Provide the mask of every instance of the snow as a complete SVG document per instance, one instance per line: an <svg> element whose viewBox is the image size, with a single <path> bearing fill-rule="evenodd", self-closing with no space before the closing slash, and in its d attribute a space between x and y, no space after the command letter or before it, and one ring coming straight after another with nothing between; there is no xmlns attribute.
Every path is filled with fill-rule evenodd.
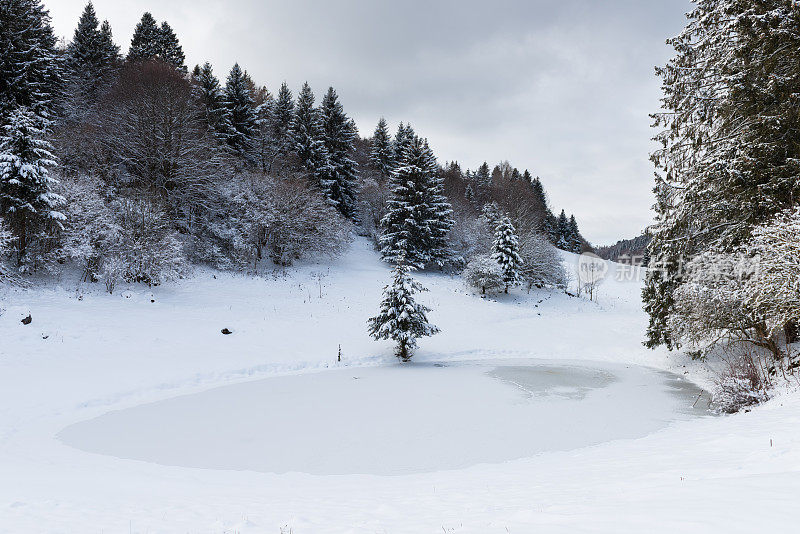
<svg viewBox="0 0 800 534"><path fill-rule="evenodd" d="M461 280L433 272L416 276L430 291L419 296L442 333L422 340L412 366L398 366L389 343L369 339L365 320L375 313L390 272L364 240L357 240L345 257L327 264L305 265L265 279L200 270L191 278L150 290L134 285L109 295L96 285L77 287L73 276L49 287L0 293L0 473L0 532L273 533L301 533L714 532L793 531L800 478L800 396L787 392L748 413L722 417L692 416L692 380L707 388L709 372L677 355L641 347L646 320L639 301L640 281L609 279L600 286L596 303L545 290L484 299L465 288ZM536 380L536 368L573 369L573 380L564 383ZM525 451L520 441L535 438L553 443ZM581 376L598 372L607 379L583 383ZM270 441L259 460L257 450L265 438ZM422 433L433 444L427 458ZM30 313L34 321L25 327L19 320ZM209 455L227 445L230 454ZM341 344L343 363L335 362Z"/></svg>

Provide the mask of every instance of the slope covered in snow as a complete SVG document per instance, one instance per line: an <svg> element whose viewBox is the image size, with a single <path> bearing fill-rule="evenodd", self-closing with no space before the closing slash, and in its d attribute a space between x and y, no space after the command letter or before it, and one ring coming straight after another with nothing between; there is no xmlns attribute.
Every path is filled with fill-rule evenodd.
<svg viewBox="0 0 800 534"><path fill-rule="evenodd" d="M458 278L428 272L417 277L431 291L421 295L441 333L421 341L413 369L397 367L389 343L376 343L366 335L366 319L374 313L390 273L365 241L357 240L347 255L329 264L305 265L265 279L203 270L181 282L149 290L134 286L109 295L96 286L77 287L73 280L37 290L3 290L0 323L0 487L0 530L11 532L191 532L397 533L586 532L750 532L767 527L789 532L794 526L793 507L800 481L800 397L788 393L749 413L726 417L672 418L641 433L521 454L496 454L502 439L469 440L477 428L492 433L492 418L525 417L529 398L463 362L481 362L488 368L540 359L555 367L568 365L647 373L663 369L708 386L704 368L669 353L648 351L640 345L646 320L639 301L640 281L607 279L596 303L555 292L537 291L483 299L466 290ZM397 465L397 458L381 464L381 444L394 416L418 435L417 447L437 428L432 413L412 419L428 403L435 412L438 395L462 386L445 415L474 397L475 403L446 418L464 430L453 450L488 449L489 453L443 470L376 471L301 469L296 462L281 470L266 458L260 471L232 462L219 466L164 460L160 463L87 452L67 445L69 428L124 414L138 413L143 426L117 425L113 443L163 443L180 436L188 459L202 448L203 435L217 448L247 432L271 439L273 452L294 447L307 436L306 451L347 443L331 424L339 422L357 444L342 452L352 465L370 453L372 465ZM329 385L341 376L382 377L396 402L390 407L363 406L358 399L328 399ZM654 385L645 383L622 402L597 402L588 420L623 427L632 414L653 416ZM250 388L286 375L301 375L271 386L258 416L246 417L218 392L247 381ZM180 399L202 399L176 410L173 416L194 421L171 425L156 402L178 403ZM415 389L447 369L464 371L430 387L414 399ZM496 430L514 439L535 439L535 429L513 434L505 421ZM333 408L358 412L333 417ZM443 455L442 433L432 437ZM275 427L253 430L248 423ZM19 323L30 312L32 324ZM385 416L379 425L367 420Z"/></svg>

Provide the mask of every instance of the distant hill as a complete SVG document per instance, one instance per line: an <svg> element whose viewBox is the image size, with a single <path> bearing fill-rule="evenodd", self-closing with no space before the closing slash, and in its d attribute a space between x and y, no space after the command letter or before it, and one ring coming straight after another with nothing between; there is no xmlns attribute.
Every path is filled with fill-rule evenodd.
<svg viewBox="0 0 800 534"><path fill-rule="evenodd" d="M619 240L615 245L597 247L595 248L597 255L604 259L622 263L628 263L641 264L651 237L645 233L632 239Z"/></svg>

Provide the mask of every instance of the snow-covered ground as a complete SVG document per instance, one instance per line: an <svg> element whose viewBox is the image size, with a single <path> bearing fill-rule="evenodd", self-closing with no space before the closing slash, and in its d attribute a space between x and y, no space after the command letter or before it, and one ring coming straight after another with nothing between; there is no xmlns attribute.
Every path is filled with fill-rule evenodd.
<svg viewBox="0 0 800 534"><path fill-rule="evenodd" d="M303 533L753 532L757 530L794 531L800 474L800 395L787 393L748 413L724 417L691 415L695 386L657 372L664 369L706 387L710 374L679 356L645 350L640 344L646 320L639 303L640 281L606 281L599 290L599 303L543 291L482 299L465 290L459 279L437 274L420 275L439 335L423 341L411 367L394 363L390 344L369 340L365 320L375 312L389 272L364 240L356 240L347 256L328 264L302 266L268 279L205 271L178 283L150 290L134 286L110 295L67 278L55 287L0 292L0 481L0 532ZM19 323L30 312L32 324Z"/></svg>

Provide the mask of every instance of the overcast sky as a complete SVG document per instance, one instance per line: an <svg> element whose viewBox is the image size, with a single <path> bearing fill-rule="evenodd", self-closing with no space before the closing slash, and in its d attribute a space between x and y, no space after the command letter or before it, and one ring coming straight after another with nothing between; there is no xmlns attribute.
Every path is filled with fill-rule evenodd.
<svg viewBox="0 0 800 534"><path fill-rule="evenodd" d="M653 168L647 157L652 147L649 113L658 110L660 91L652 69L671 55L664 41L681 30L689 0L407 0L387 2L372 0L303 1L237 0L93 0L99 19L109 19L116 41L126 51L135 25L144 11L150 11L158 21L167 20L178 35L190 66L210 60L222 81L235 61L274 93L284 79L295 92L306 79L319 98L330 84L336 88L347 112L355 118L362 136L370 136L381 114L395 127L399 121L411 122L419 135L427 137L441 161L455 160L472 169L485 160L492 164L506 159L521 170L526 168L543 180L553 210L575 214L585 238L598 245L637 235L649 222ZM86 0L43 0L50 10L57 35L70 39Z"/></svg>

